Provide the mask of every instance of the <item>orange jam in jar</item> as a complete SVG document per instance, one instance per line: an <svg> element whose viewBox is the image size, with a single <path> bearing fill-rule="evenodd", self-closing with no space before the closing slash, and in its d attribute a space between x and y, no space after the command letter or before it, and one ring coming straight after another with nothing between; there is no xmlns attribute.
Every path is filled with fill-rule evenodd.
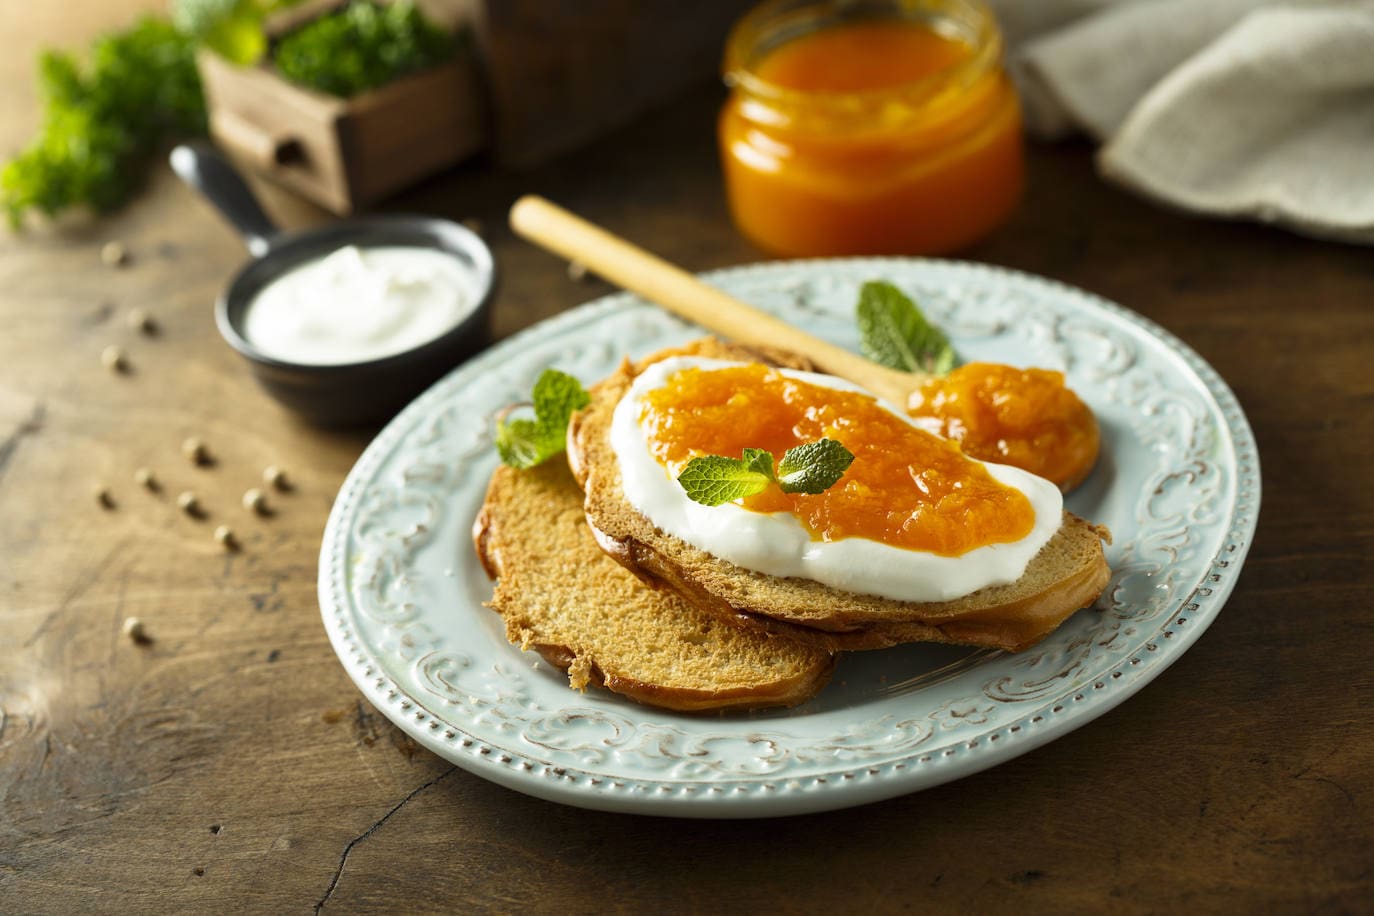
<svg viewBox="0 0 1374 916"><path fill-rule="evenodd" d="M921 427L959 443L964 452L981 460L1012 465L1057 483L1064 492L1079 484L1093 468L1100 445L1099 429L1091 410L1066 386L1061 372L1041 369L1018 369L1000 364L970 363L924 383L907 406L909 413Z"/></svg>
<svg viewBox="0 0 1374 916"><path fill-rule="evenodd" d="M783 375L774 369L757 364L719 369L688 368L673 374L666 384L643 397L640 420L653 457L676 474L693 458L710 453L738 459L744 448L767 448L778 462L791 447L825 438L836 439L856 457L839 482L820 494L786 494L774 485L742 502L753 512L791 512L816 540L831 541L857 536L908 549L955 557L981 546L1020 540L1030 533L1036 516L1027 496L993 478L984 466L966 458L955 444L917 428L883 407L871 395L834 389Z"/></svg>
<svg viewBox="0 0 1374 916"><path fill-rule="evenodd" d="M760 247L780 256L943 253L966 246L1004 222L1020 198L1024 177L1020 113L1016 95L1001 65L1002 39L991 13L978 0L944 0L865 2L776 0L756 8L736 25L727 44L724 77L733 90L718 124L729 207L739 228Z"/></svg>

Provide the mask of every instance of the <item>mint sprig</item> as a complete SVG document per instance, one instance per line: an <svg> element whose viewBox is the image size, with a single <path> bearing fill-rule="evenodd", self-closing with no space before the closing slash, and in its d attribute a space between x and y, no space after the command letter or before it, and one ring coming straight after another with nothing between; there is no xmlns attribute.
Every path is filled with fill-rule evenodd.
<svg viewBox="0 0 1374 916"><path fill-rule="evenodd" d="M782 490L787 493L819 494L835 484L852 463L855 457L838 440L822 439L815 442L803 444L787 450L777 468L777 480Z"/></svg>
<svg viewBox="0 0 1374 916"><path fill-rule="evenodd" d="M955 352L947 337L936 327L928 322L912 300L890 282L870 281L862 286L856 312L863 353L870 359L890 368L908 372L924 372L939 375L951 370L955 362Z"/></svg>
<svg viewBox="0 0 1374 916"><path fill-rule="evenodd" d="M754 462L715 455L696 457L690 461L677 478L689 499L707 506L715 506L762 492L771 481L771 474L760 471Z"/></svg>
<svg viewBox="0 0 1374 916"><path fill-rule="evenodd" d="M760 493L774 482L786 493L819 494L835 484L853 462L854 456L838 440L822 439L789 449L775 468L772 453L764 449L744 448L739 459L715 455L701 456L689 461L677 478L689 499L707 506L714 506Z"/></svg>
<svg viewBox="0 0 1374 916"><path fill-rule="evenodd" d="M498 453L502 462L515 468L526 469L542 463L565 449L567 427L572 414L590 403L590 397L576 378L554 369L546 369L537 380L532 390L532 400L535 417L498 421L495 440Z"/></svg>

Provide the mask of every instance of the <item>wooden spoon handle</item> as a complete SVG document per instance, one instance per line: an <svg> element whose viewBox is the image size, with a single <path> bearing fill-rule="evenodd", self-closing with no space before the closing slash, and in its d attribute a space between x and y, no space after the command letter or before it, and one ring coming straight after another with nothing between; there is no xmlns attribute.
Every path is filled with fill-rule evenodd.
<svg viewBox="0 0 1374 916"><path fill-rule="evenodd" d="M524 196L515 203L510 212L510 225L519 235L562 256L582 264L600 276L718 334L742 344L782 348L807 357L823 370L861 385L902 406L918 378L877 365L849 351L805 333L775 317L754 308L698 280L695 276L537 196Z"/></svg>

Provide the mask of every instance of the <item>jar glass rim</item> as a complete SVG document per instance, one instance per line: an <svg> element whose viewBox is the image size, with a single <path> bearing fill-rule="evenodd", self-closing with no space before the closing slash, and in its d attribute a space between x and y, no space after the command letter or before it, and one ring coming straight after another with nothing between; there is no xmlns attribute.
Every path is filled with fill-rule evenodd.
<svg viewBox="0 0 1374 916"><path fill-rule="evenodd" d="M735 24L727 39L723 70L724 83L758 101L781 108L800 108L837 115L851 115L882 108L896 102L916 106L950 88L971 85L1001 63L1002 39L996 19L982 0L892 0L882 3L847 0L769 0L754 8ZM760 77L754 67L768 52L790 40L838 23L866 21L893 18L926 23L940 31L952 32L968 43L974 52L959 64L918 79L890 86L859 90L831 91L800 90L779 85Z"/></svg>

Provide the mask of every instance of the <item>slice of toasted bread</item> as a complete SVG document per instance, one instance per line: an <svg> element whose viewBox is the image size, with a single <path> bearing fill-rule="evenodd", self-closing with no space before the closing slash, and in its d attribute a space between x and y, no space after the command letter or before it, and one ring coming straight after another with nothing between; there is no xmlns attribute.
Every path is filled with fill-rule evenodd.
<svg viewBox="0 0 1374 916"><path fill-rule="evenodd" d="M502 466L494 474L473 531L477 552L488 575L499 581L489 606L505 618L507 638L524 649L535 648L547 661L567 671L573 688L596 684L646 704L685 711L798 705L819 691L829 679L834 663L831 652L756 628L733 626L689 605L671 592L647 587L598 549L582 513L582 495L564 461L555 459L525 472Z"/></svg>
<svg viewBox="0 0 1374 916"><path fill-rule="evenodd" d="M809 579L767 576L724 561L658 529L624 499L618 462L608 438L614 408L647 364L682 353L728 359L759 360L758 353L708 338L688 347L656 354L637 365L625 363L616 374L593 388L591 405L575 415L569 429L569 460L585 495L584 511L602 549L646 581L666 584L695 606L732 619L751 619L768 630L836 650L873 649L914 641L935 641L1021 650L1035 643L1100 594L1109 577L1100 539L1110 537L1105 530L1065 512L1063 525L1015 583L986 587L960 599L942 602L908 602L838 590Z"/></svg>

